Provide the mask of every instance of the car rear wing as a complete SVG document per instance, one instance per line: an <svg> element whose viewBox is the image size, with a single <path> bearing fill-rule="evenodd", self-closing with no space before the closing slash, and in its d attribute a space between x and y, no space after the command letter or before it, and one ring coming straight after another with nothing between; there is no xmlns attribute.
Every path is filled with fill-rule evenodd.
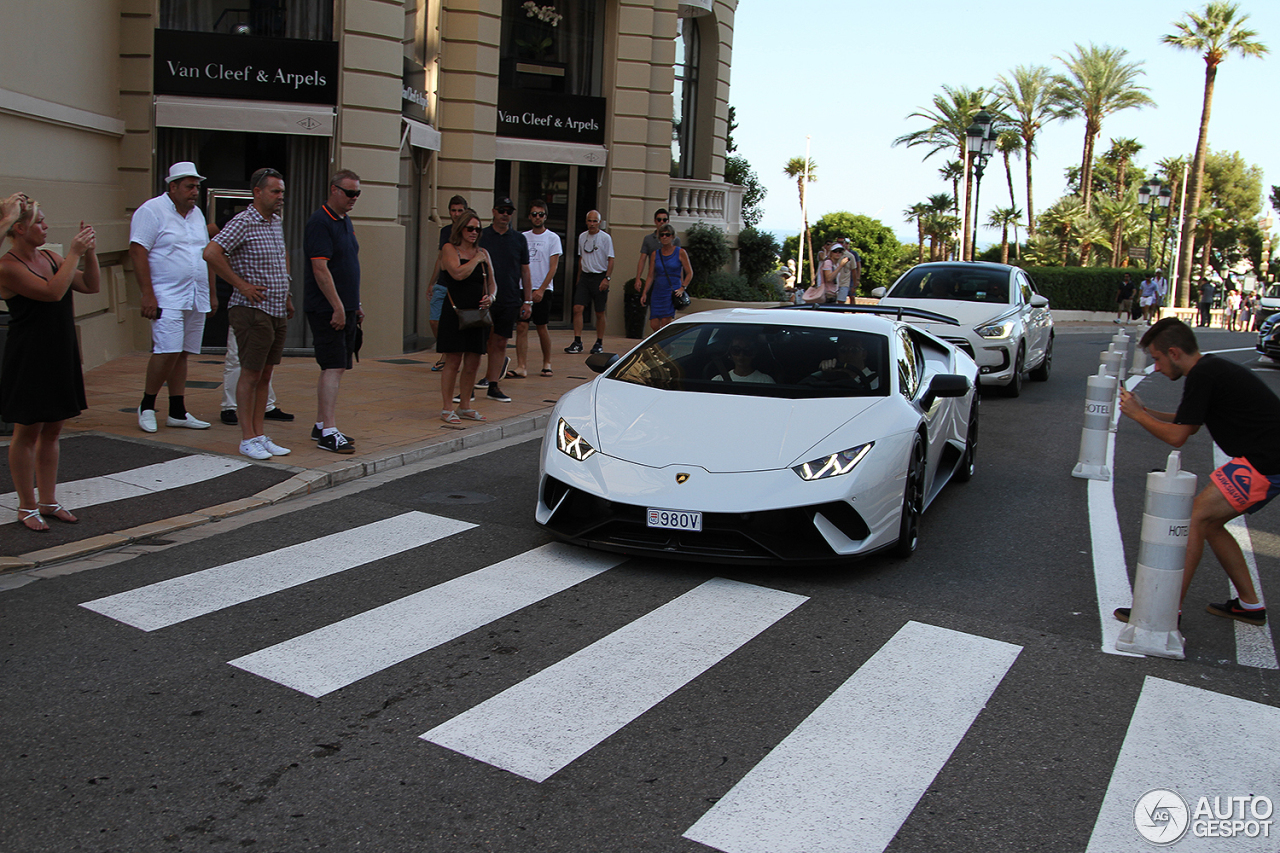
<svg viewBox="0 0 1280 853"><path fill-rule="evenodd" d="M859 305L823 304L781 305L775 310L808 310L844 313L862 313L893 316L901 321L905 316L932 322L959 326L959 322L954 318L934 312L916 308L900 306Z"/></svg>

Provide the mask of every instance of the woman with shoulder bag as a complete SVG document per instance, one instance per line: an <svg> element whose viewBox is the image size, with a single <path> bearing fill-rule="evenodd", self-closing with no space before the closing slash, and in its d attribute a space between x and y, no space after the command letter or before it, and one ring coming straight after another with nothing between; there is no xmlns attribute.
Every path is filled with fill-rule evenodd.
<svg viewBox="0 0 1280 853"><path fill-rule="evenodd" d="M449 242L442 248L442 264L438 284L446 288L447 296L441 315L437 340L437 351L443 355L445 363L441 372L442 422L456 425L463 420L485 421L485 417L472 407L473 390L481 356L486 352L490 329L475 312L486 315L496 290L489 254L477 245L482 225L478 214L469 208L455 223ZM453 411L454 386L460 379L463 408Z"/></svg>
<svg viewBox="0 0 1280 853"><path fill-rule="evenodd" d="M682 307L688 307L688 302L680 299L684 295L693 275L690 262L685 250L674 245L675 230L669 225L663 225L658 232L660 247L652 256L649 275L641 297L641 305L650 305L650 325L652 330L656 331L673 321L677 308L676 302L682 302Z"/></svg>

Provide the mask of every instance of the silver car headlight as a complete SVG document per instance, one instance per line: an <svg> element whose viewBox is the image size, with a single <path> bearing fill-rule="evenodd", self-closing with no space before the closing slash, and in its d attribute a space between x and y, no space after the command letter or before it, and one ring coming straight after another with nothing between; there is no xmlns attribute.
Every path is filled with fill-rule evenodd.
<svg viewBox="0 0 1280 853"><path fill-rule="evenodd" d="M975 332L983 338L995 340L1008 338L1012 333L1014 326L1013 321L1004 321L1006 322L994 323L981 326L975 328Z"/></svg>
<svg viewBox="0 0 1280 853"><path fill-rule="evenodd" d="M559 450L579 462L584 461L597 451L587 442L562 418L558 422L556 432L556 443Z"/></svg>
<svg viewBox="0 0 1280 853"><path fill-rule="evenodd" d="M809 481L838 476L850 472L866 455L873 446L875 442L870 442L849 449L810 461L792 468L802 479Z"/></svg>

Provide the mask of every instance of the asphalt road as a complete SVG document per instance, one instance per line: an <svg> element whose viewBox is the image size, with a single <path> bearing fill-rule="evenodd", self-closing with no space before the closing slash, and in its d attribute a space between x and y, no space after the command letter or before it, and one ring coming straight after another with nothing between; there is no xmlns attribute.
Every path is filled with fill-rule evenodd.
<svg viewBox="0 0 1280 853"><path fill-rule="evenodd" d="M1133 820L1143 793L1170 788L1195 809L1198 797L1280 796L1280 670L1239 664L1234 624L1203 612L1203 601L1227 599L1225 578L1210 556L1196 578L1184 619L1187 661L1104 654L1086 482L1069 476L1078 451L1085 384L1108 334L1062 334L1049 383L1028 383L1020 400L985 394L976 479L946 488L925 516L920 550L906 562L879 555L843 569L752 569L618 557L554 546L532 521L538 441L523 441L381 476L131 549L113 562L0 592L0 789L4 851L332 850L427 851L1040 851L1148 849ZM1138 553L1145 471L1163 466L1169 449L1127 422L1118 432L1113 495L1130 571ZM1280 512L1270 507L1247 522L1264 591L1280 587ZM1174 849L1278 851L1280 839L1244 837L1184 837ZM1156 375L1137 389L1149 405L1174 407L1181 388ZM1213 467L1210 440L1199 434L1183 449L1184 467L1203 476ZM1246 346L1246 335L1203 334L1202 349ZM1276 388L1280 371L1260 374Z"/></svg>

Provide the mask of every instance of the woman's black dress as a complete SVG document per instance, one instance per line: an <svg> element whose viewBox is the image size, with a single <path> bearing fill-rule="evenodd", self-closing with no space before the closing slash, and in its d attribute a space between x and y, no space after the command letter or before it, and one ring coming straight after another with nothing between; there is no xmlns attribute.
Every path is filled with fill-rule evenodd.
<svg viewBox="0 0 1280 853"><path fill-rule="evenodd" d="M438 328L437 341L437 353L451 353L455 352L485 354L491 327L485 327L463 330L458 329L458 318L450 299L461 309L477 309L484 292L484 279L483 264L478 264L469 276L461 280L454 279L445 269L441 270L437 286L447 287L449 296L444 303Z"/></svg>
<svg viewBox="0 0 1280 853"><path fill-rule="evenodd" d="M72 290L70 286L59 302L39 301L17 294L6 300L11 317L0 373L0 418L8 422L26 425L55 422L78 416L87 406L80 356L75 328ZM51 267L57 268L52 256L42 252ZM46 276L32 269L34 274L48 281Z"/></svg>

